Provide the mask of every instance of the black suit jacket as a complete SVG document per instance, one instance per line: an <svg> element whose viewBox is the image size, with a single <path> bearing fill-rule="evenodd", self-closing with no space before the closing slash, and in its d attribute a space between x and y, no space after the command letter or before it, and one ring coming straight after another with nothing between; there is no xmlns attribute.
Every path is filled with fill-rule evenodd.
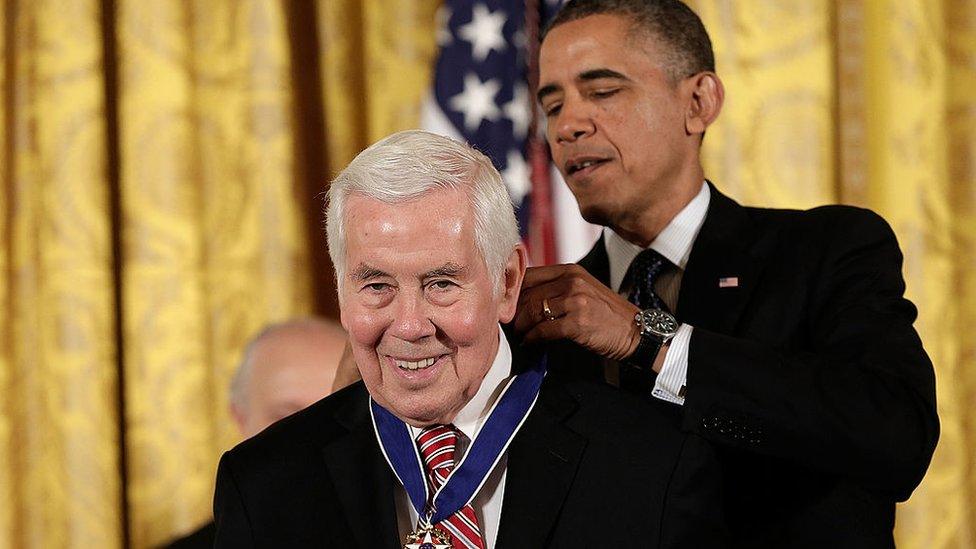
<svg viewBox="0 0 976 549"><path fill-rule="evenodd" d="M556 373L551 366L534 408L508 449L507 474L496 547L505 548L578 547L708 547L722 546L725 534L720 508L720 480L711 447L699 437L679 432L674 408L616 391L607 385L571 378L572 365ZM219 465L215 501L218 547L336 547L399 548L394 498L398 482L380 452L369 416L367 393L361 381L282 421L223 455Z"/></svg>
<svg viewBox="0 0 976 549"><path fill-rule="evenodd" d="M906 500L925 473L938 437L933 368L912 325L917 309L903 297L902 258L894 234L882 218L867 210L834 205L805 211L744 208L712 188L710 206L683 275L676 317L695 328L690 344L686 401L680 416L681 428L716 443L726 479L727 515L735 547L892 547L895 501ZM602 239L579 264L607 285L609 278L608 260ZM720 287L719 278L738 277L737 287ZM591 371L603 367L599 358L588 354ZM579 364L584 351L565 346Z"/></svg>

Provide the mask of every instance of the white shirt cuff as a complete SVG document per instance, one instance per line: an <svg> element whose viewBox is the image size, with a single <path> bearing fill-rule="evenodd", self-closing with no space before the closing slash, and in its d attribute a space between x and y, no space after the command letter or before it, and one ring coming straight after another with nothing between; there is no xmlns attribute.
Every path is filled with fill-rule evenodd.
<svg viewBox="0 0 976 549"><path fill-rule="evenodd" d="M688 353L693 327L686 324L681 324L670 342L661 370L656 379L652 393L654 397L676 404L683 405L685 400L684 396L687 379Z"/></svg>

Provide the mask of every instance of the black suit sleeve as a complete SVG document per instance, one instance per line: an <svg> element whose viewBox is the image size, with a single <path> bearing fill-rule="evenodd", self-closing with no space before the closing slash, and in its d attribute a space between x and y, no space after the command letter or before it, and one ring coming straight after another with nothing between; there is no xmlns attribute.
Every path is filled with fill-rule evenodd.
<svg viewBox="0 0 976 549"><path fill-rule="evenodd" d="M255 546L250 523L243 497L241 493L232 468L232 456L226 452L221 458L218 468L216 483L214 503L214 511L216 531L215 548L227 547L242 548Z"/></svg>
<svg viewBox="0 0 976 549"><path fill-rule="evenodd" d="M844 476L873 491L904 501L921 480L933 453L939 433L933 368L912 325L917 309L903 297L902 257L892 230L879 216L863 210L845 209L829 225L828 233L815 237L828 240L816 265L813 273L798 273L812 281L801 312L802 340L795 345L776 346L758 342L747 331L732 337L696 327L690 344L684 427L717 442L752 452L796 462L813 469Z"/></svg>

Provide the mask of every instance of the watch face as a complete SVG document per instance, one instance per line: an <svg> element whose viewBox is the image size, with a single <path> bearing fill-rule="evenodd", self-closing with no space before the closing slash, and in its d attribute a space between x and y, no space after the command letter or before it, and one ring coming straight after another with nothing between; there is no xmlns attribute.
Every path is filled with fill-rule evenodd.
<svg viewBox="0 0 976 549"><path fill-rule="evenodd" d="M664 337L671 337L676 333L678 326L676 319L671 315L663 311L655 309L642 311L643 324L644 330L653 334Z"/></svg>

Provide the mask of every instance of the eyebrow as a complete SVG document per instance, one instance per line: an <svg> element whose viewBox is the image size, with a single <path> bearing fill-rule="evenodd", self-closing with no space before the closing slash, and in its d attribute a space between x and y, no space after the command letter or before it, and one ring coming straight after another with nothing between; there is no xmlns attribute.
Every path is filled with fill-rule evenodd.
<svg viewBox="0 0 976 549"><path fill-rule="evenodd" d="M423 274L421 278L424 279L439 277L457 277L464 274L467 270L466 268L458 264L449 262L437 268L430 270Z"/></svg>
<svg viewBox="0 0 976 549"><path fill-rule="evenodd" d="M439 277L457 277L462 275L467 271L466 267L450 262L428 271L422 274L420 278L425 279ZM349 277L357 281L363 281L383 277L390 277L391 275L379 269L366 264L360 264L358 267L349 273Z"/></svg>
<svg viewBox="0 0 976 549"><path fill-rule="evenodd" d="M360 264L357 268L349 273L349 277L357 281L363 281L391 275L386 272L366 264Z"/></svg>
<svg viewBox="0 0 976 549"><path fill-rule="evenodd" d="M602 79L615 79L629 82L632 80L623 74L608 68L600 68L581 72L575 80L584 82ZM537 100L541 103L546 96L559 91L560 87L554 84L549 84L540 88L537 93Z"/></svg>

